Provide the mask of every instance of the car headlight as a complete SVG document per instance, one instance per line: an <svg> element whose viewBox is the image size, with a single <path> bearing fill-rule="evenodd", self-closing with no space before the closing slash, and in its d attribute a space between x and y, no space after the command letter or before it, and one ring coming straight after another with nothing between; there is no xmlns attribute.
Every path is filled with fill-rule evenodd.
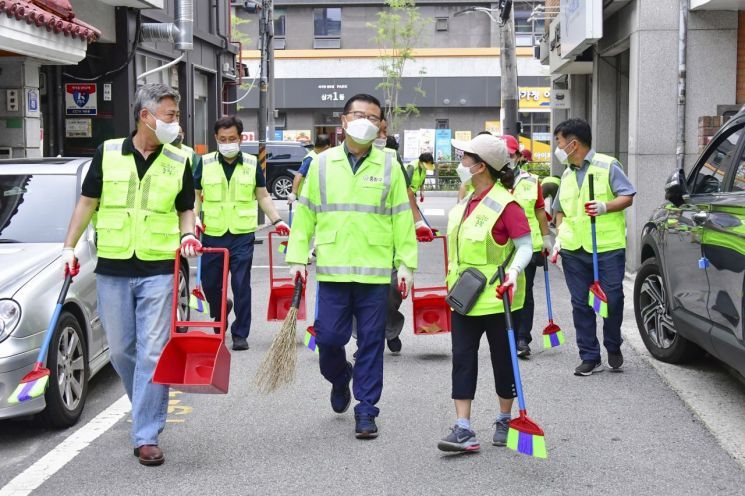
<svg viewBox="0 0 745 496"><path fill-rule="evenodd" d="M9 299L2 299L0 302L0 342L6 339L15 329L21 317L21 307L16 301Z"/></svg>

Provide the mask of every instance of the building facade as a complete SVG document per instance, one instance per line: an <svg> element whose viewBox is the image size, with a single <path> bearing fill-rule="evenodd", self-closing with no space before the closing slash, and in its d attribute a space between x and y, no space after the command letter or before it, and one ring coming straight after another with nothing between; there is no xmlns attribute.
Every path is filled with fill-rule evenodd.
<svg viewBox="0 0 745 496"><path fill-rule="evenodd" d="M380 50L374 39L378 15L385 7L384 1L365 1L275 0L274 5L274 82L270 87L275 113L275 128L268 133L277 139L312 138L320 133L330 134L335 141L341 138L340 116L344 100L357 93L371 93L385 102L384 93L378 86L384 77L380 67ZM483 13L455 14L471 6L495 8L496 4L484 1L416 1L424 28L412 51L413 59L405 67L399 105L414 103L420 112L408 118L394 132L406 147L406 136L417 130L450 130L451 137L463 132L472 135L487 128L499 133L500 97L499 26ZM526 138L536 133L543 139L549 131L548 72L533 56L534 33L543 34L543 24L526 22L534 6L543 2L515 2L519 85L524 94L520 117ZM249 67L249 82L259 74L259 19L237 8L237 15L250 22L240 24L239 28L250 40L251 45L244 44L243 60ZM257 130L258 89L253 89L242 102L240 113L252 138Z"/></svg>
<svg viewBox="0 0 745 496"><path fill-rule="evenodd" d="M542 61L550 67L552 92L566 95L562 105L567 108L552 110L552 126L569 117L582 117L591 122L595 149L619 158L638 192L633 205L627 212L628 238L627 265L632 270L638 268L640 234L652 211L664 201L664 184L676 166L680 0L589 0L583 3L572 0L547 0L546 36L541 47ZM699 137L699 119L735 111L745 100L745 24L736 9L745 9L745 0L690 0L687 40L685 135L685 167L692 167L705 137ZM554 162L553 173L560 174L564 166Z"/></svg>

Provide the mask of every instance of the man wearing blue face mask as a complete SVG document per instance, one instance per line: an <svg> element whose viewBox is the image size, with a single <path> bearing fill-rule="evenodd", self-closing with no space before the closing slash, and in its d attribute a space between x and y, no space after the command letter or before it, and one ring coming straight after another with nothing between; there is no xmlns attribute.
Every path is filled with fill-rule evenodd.
<svg viewBox="0 0 745 496"><path fill-rule="evenodd" d="M243 122L235 116L226 116L215 122L214 129L219 151L206 154L194 172L196 199L195 211L199 220L199 211L204 213L203 240L204 246L226 248L230 251L229 268L234 299L236 318L231 327L232 350L241 351L250 349L247 341L251 323L251 297L250 276L259 206L281 235L289 235L290 228L280 217L267 190L264 176L255 156L240 152L240 145ZM218 319L222 290L223 258L221 254L209 253L204 255L202 267L203 287L209 305L212 318ZM231 313L229 305L226 314Z"/></svg>
<svg viewBox="0 0 745 496"><path fill-rule="evenodd" d="M344 413L351 403L350 381L358 403L355 407L356 437L362 439L377 438L378 430L375 420L380 412L376 405L381 396L383 383L383 358L391 269L397 269L397 283L404 299L412 286L417 260L417 244L405 176L393 153L374 147L373 142L378 136L382 119L380 102L372 95L359 94L346 101L342 117L345 139L343 144L325 151L312 161L300 196L286 255L292 276L305 280L311 238L315 235L316 271L318 282L318 316L314 324L321 374L332 384L330 402L334 413ZM353 316L357 322L357 358L354 366L346 360L345 346L351 338Z"/></svg>

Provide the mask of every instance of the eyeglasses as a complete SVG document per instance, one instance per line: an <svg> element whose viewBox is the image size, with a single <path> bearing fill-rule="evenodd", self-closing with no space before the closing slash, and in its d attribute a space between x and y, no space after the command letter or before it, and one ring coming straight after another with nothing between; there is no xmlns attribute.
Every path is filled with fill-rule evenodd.
<svg viewBox="0 0 745 496"><path fill-rule="evenodd" d="M232 136L228 137L221 137L217 138L217 142L221 144L236 143L240 142L240 137Z"/></svg>
<svg viewBox="0 0 745 496"><path fill-rule="evenodd" d="M378 124L382 121L381 117L374 115L367 115L361 111L350 111L343 115L352 116L351 120L355 120L365 118L374 124Z"/></svg>

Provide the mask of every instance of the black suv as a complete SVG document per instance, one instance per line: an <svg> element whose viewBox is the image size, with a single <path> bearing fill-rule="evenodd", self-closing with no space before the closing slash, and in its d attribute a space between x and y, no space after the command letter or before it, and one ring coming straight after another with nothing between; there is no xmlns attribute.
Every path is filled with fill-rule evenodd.
<svg viewBox="0 0 745 496"><path fill-rule="evenodd" d="M267 157L266 178L267 188L274 197L280 199L286 199L292 188L294 174L299 168L309 149L299 142L267 141ZM258 156L258 142L247 141L241 144L241 151Z"/></svg>
<svg viewBox="0 0 745 496"><path fill-rule="evenodd" d="M687 179L682 171L675 172L665 187L667 202L654 213L642 232L641 267L636 276L634 298L637 324L646 347L655 358L669 363L681 363L706 351L745 376L745 228L745 108L721 128L695 163Z"/></svg>

